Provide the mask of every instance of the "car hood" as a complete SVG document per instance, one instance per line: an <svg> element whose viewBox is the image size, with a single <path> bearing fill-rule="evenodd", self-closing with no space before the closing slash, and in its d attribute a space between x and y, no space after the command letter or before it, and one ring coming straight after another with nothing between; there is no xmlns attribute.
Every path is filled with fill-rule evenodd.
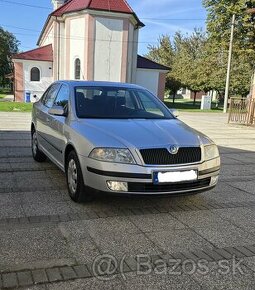
<svg viewBox="0 0 255 290"><path fill-rule="evenodd" d="M203 143L204 144L211 143L210 139L201 133L191 128L184 123L177 119L163 120L147 120L127 119L123 120L95 119L84 119L79 121L77 125L81 134L92 142L95 147L119 147L123 148L123 146L137 148L157 148L170 145L187 146L199 146Z"/></svg>

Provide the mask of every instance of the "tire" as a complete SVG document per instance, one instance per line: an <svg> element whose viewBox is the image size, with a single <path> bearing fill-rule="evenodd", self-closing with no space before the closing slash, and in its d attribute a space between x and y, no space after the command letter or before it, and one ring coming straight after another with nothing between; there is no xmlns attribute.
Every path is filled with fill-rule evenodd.
<svg viewBox="0 0 255 290"><path fill-rule="evenodd" d="M71 151L68 155L66 162L66 177L69 195L72 200L79 203L81 202L90 201L91 197L88 192L88 188L84 183L82 172L79 160L77 155L75 151Z"/></svg>
<svg viewBox="0 0 255 290"><path fill-rule="evenodd" d="M39 149L38 144L37 134L35 130L32 130L31 135L31 146L33 159L38 162L44 162L47 158L45 154Z"/></svg>

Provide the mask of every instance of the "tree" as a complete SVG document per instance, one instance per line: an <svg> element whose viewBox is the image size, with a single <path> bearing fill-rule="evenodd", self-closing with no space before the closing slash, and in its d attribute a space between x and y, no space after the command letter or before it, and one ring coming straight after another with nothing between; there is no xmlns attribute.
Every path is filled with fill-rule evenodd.
<svg viewBox="0 0 255 290"><path fill-rule="evenodd" d="M5 75L12 72L13 70L11 59L12 54L17 53L18 51L19 42L13 34L5 30L1 27L0 28L0 84L4 85Z"/></svg>
<svg viewBox="0 0 255 290"><path fill-rule="evenodd" d="M217 41L217 43L224 46L224 50L228 48L230 33L231 20L234 13L236 15L235 32L235 42L239 48L244 49L255 49L255 30L254 28L255 20L252 14L248 13L248 8L255 8L255 1L253 0L203 0L203 4L206 9L208 13L207 24L207 28L209 35Z"/></svg>
<svg viewBox="0 0 255 290"><path fill-rule="evenodd" d="M231 20L234 13L236 17L234 31L234 37L231 74L230 87L230 94L244 96L248 94L250 86L250 80L254 70L255 50L255 19L252 14L248 13L248 9L255 7L255 0L237 0L233 1L227 0L203 0L203 3L208 12L207 25L209 40L209 44L210 48L207 52L207 62L212 68L212 72L210 80L211 86L215 89L222 95L225 88L226 73L227 67L227 58L229 46Z"/></svg>
<svg viewBox="0 0 255 290"><path fill-rule="evenodd" d="M149 45L148 48L149 52L147 55L148 58L152 60L162 64L169 67L171 71L167 74L166 83L166 89L170 91L171 94L173 94L173 103L175 102L175 98L178 90L180 89L182 85L180 81L176 80L173 76L173 72L172 68L173 64L175 61L175 52L172 45L169 35L162 35L161 37L160 35L158 42L159 42L157 46Z"/></svg>
<svg viewBox="0 0 255 290"><path fill-rule="evenodd" d="M202 91L207 89L207 83L204 72L204 62L203 64L204 49L207 41L206 34L196 28L191 36L183 36L178 31L175 35L174 39L175 61L173 65L173 77L179 81L192 91L194 92L194 103L195 105L197 92Z"/></svg>

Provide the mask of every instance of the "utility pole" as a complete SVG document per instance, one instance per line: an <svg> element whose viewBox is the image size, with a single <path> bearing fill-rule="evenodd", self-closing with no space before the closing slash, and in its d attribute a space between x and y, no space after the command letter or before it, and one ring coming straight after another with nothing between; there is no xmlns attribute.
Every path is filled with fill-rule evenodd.
<svg viewBox="0 0 255 290"><path fill-rule="evenodd" d="M231 31L230 44L229 49L228 66L227 70L226 85L225 90L224 107L224 113L227 113L228 101L229 94L230 80L231 65L232 57L233 44L234 34L235 19L236 15L234 13L232 17L231 27Z"/></svg>

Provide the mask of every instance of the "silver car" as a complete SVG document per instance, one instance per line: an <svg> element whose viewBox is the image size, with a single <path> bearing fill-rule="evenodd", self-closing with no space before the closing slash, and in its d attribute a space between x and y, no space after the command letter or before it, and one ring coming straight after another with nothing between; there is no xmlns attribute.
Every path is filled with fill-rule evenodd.
<svg viewBox="0 0 255 290"><path fill-rule="evenodd" d="M76 202L88 199L93 189L104 192L123 194L145 194L152 195L197 193L211 189L217 185L220 167L220 160L218 148L209 138L189 127L175 117L171 111L160 100L147 90L137 85L103 82L63 81L57 81L50 86L39 101L34 104L33 108L31 129L32 139L32 151L34 159L39 162L44 161L47 157L66 173L67 184L70 196Z"/></svg>

